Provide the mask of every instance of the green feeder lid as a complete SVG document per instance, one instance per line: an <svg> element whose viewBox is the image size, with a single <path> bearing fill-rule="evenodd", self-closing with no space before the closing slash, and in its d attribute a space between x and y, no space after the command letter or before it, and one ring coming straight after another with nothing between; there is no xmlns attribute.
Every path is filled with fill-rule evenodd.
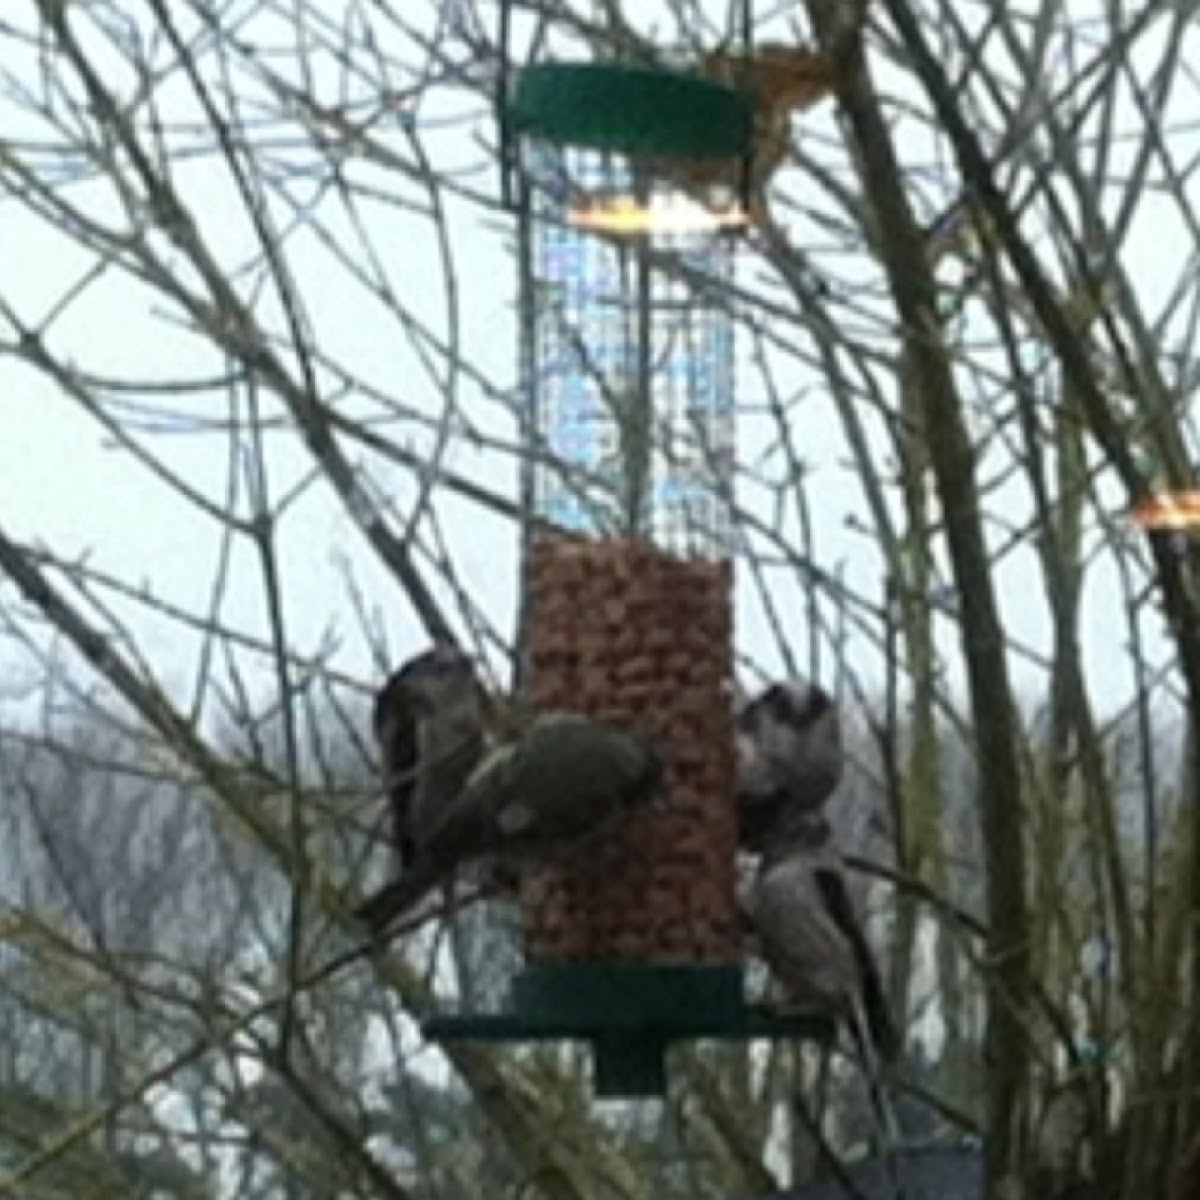
<svg viewBox="0 0 1200 1200"><path fill-rule="evenodd" d="M749 149L753 131L753 102L749 95L692 73L610 63L556 63L527 67L521 73L508 113L517 131L560 144L638 155L705 159L743 156Z"/></svg>

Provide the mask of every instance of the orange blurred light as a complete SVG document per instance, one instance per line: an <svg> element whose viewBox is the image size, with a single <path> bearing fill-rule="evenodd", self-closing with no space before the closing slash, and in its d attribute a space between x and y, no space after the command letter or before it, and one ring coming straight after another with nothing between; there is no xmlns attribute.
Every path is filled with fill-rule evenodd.
<svg viewBox="0 0 1200 1200"><path fill-rule="evenodd" d="M1161 493L1139 503L1132 511L1133 520L1142 528L1149 530L1179 530L1200 527L1200 491L1191 490L1178 492Z"/></svg>
<svg viewBox="0 0 1200 1200"><path fill-rule="evenodd" d="M617 234L668 233L704 233L747 225L747 215L738 205L717 209L709 208L678 194L652 196L646 204L631 196L620 195L593 199L571 208L567 215L568 223L575 228Z"/></svg>

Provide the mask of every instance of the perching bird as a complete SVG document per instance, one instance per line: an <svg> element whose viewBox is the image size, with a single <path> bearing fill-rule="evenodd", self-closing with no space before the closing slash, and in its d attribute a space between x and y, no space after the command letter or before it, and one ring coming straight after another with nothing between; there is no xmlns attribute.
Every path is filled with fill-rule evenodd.
<svg viewBox="0 0 1200 1200"><path fill-rule="evenodd" d="M372 896L356 912L377 933L463 865L488 859L503 866L559 861L628 811L650 804L662 794L664 763L650 740L642 735L573 714L557 713L536 717L515 741L493 750L479 765L456 797L441 799L429 825L416 840L414 861L401 878Z"/></svg>
<svg viewBox="0 0 1200 1200"><path fill-rule="evenodd" d="M761 852L764 836L776 823L780 812L816 812L835 791L843 773L844 757L838 711L828 693L818 685L799 678L774 683L743 705L736 718L737 790L741 848Z"/></svg>
<svg viewBox="0 0 1200 1200"><path fill-rule="evenodd" d="M457 795L485 753L485 697L470 659L453 645L440 644L404 663L388 680L375 700L372 727L380 752L384 787L390 801L394 842L405 870L413 863L419 841L443 804Z"/></svg>
<svg viewBox="0 0 1200 1200"><path fill-rule="evenodd" d="M819 813L787 813L768 835L759 871L742 902L765 963L782 991L784 1011L817 1012L846 1021L861 1045L864 1031L876 1055L888 1061L899 1051L899 1039L887 1003L879 972L861 929L845 883L840 856L827 821Z"/></svg>

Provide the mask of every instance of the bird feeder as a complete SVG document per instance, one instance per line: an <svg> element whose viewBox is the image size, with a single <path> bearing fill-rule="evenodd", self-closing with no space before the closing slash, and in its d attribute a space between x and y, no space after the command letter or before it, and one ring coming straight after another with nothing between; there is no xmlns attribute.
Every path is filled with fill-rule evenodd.
<svg viewBox="0 0 1200 1200"><path fill-rule="evenodd" d="M538 710L567 709L648 732L660 747L667 765L667 807L634 815L579 863L533 873L522 882L525 966L514 981L505 1013L435 1016L422 1026L427 1037L493 1040L587 1040L594 1050L594 1088L599 1097L662 1095L666 1088L665 1050L673 1041L783 1036L827 1039L832 1027L821 1019L774 1016L746 1003L735 887L736 827L731 699L731 562L673 555L642 538L542 535L533 544L530 568L531 656L530 699Z"/></svg>
<svg viewBox="0 0 1200 1200"><path fill-rule="evenodd" d="M574 189L523 207L521 282L527 494L533 505L523 559L529 621L526 693L536 711L564 709L647 732L661 748L667 769L668 806L636 814L569 869L544 869L522 881L525 962L502 1012L445 1014L427 1019L422 1028L430 1039L586 1040L594 1047L595 1091L599 1096L660 1095L666 1090L665 1050L673 1041L773 1036L829 1038L832 1025L820 1019L772 1016L745 1001L740 925L735 896L736 816L734 804L732 618L733 331L731 314L715 299L731 276L728 251L714 244L692 259L693 291L655 269L642 237L632 249L593 236ZM627 156L641 220L650 220L652 191L639 166L663 160L736 163L752 149L755 102L745 91L690 73L619 62L528 66L502 98L502 128L587 154Z"/></svg>

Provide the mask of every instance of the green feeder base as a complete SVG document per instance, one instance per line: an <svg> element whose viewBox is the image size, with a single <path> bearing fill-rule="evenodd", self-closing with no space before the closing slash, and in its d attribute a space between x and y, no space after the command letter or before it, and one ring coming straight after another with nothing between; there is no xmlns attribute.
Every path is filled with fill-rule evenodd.
<svg viewBox="0 0 1200 1200"><path fill-rule="evenodd" d="M594 1056L594 1091L600 1098L661 1096L666 1092L665 1051L670 1042L702 1039L747 1040L755 1038L787 1038L830 1041L834 1034L833 1022L815 1016L779 1016L745 1002L741 966L664 965L590 963L528 966L513 982L508 1010L490 1014L448 1013L426 1018L421 1028L428 1040L539 1041L576 1039L590 1041Z"/></svg>
<svg viewBox="0 0 1200 1200"><path fill-rule="evenodd" d="M739 157L749 152L753 134L753 103L748 95L692 73L607 63L553 63L523 69L508 114L516 131L556 143L634 155L703 159Z"/></svg>

